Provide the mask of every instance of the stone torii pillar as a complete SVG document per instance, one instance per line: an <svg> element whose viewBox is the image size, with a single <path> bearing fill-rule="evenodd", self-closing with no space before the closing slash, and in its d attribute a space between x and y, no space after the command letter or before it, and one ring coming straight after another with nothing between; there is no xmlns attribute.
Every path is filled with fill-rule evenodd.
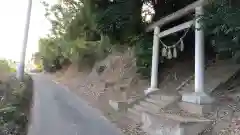
<svg viewBox="0 0 240 135"><path fill-rule="evenodd" d="M207 104L212 103L213 99L204 92L205 87L204 86L204 72L205 68L204 59L204 33L202 29L200 29L201 25L200 19L199 15L203 15L204 14L202 5L201 7L197 7L195 10L196 19L195 22L195 88L194 86L195 92L193 93L188 93L183 95L182 98L183 101L198 104Z"/></svg>
<svg viewBox="0 0 240 135"><path fill-rule="evenodd" d="M154 32L153 44L152 53L153 51L152 58L152 62L151 77L151 82L150 89L149 87L146 91L145 89L145 94L148 94L154 91L155 91L159 90L158 85L158 72L159 56L159 39L158 34L160 33L160 29L159 27L155 27Z"/></svg>

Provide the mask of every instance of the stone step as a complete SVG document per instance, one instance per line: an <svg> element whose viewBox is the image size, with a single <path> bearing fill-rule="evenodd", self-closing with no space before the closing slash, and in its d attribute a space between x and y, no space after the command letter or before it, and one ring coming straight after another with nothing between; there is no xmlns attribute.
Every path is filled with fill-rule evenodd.
<svg viewBox="0 0 240 135"><path fill-rule="evenodd" d="M201 105L192 103L184 102L179 102L178 104L181 109L187 112L194 114L203 116L205 114L209 113L213 111L213 106L211 104L207 105Z"/></svg>
<svg viewBox="0 0 240 135"><path fill-rule="evenodd" d="M182 112L176 114L174 113L169 113L161 112L154 115L168 119L174 120L184 123L202 122L211 122L211 120L201 116L193 115L189 113L185 112L182 111Z"/></svg>
<svg viewBox="0 0 240 135"><path fill-rule="evenodd" d="M161 93L157 93L153 95L149 95L150 98L157 101L159 100L168 101L172 101L177 100L181 98L181 96L175 93L170 94L172 93L163 93L159 92Z"/></svg>
<svg viewBox="0 0 240 135"><path fill-rule="evenodd" d="M149 134L150 135L197 135L201 134L201 132L205 130L208 126L212 125L208 123L190 123L188 124L180 124L176 126L165 126L153 125L149 127L142 127L143 131ZM205 135L213 135L210 131L209 133Z"/></svg>
<svg viewBox="0 0 240 135"><path fill-rule="evenodd" d="M127 117L131 119L137 123L141 123L141 113L139 112L134 109L129 108L127 113Z"/></svg>
<svg viewBox="0 0 240 135"><path fill-rule="evenodd" d="M180 105L182 102L178 102L179 103L174 103L169 105L165 108L160 111L157 115L161 115L167 118L174 118L174 120L176 120L184 122L196 122L207 121L211 121L210 119L206 119L204 116L204 115L198 113L194 113L182 108L182 106ZM198 110L200 109L193 108L189 108L194 110L194 109ZM183 103L187 103L185 102L183 102Z"/></svg>
<svg viewBox="0 0 240 135"><path fill-rule="evenodd" d="M205 121L205 120L197 122L186 122L186 121L182 119L174 120L171 118L164 116L166 115L153 114L146 112L145 111L142 115L142 123L143 121L142 129L146 132L152 135L197 135L205 129L206 129L211 122L209 121Z"/></svg>
<svg viewBox="0 0 240 135"><path fill-rule="evenodd" d="M140 105L136 105L135 104L134 109L140 112L142 112L147 111L153 113L158 113L159 111L159 109L154 109L145 107L145 106Z"/></svg>
<svg viewBox="0 0 240 135"><path fill-rule="evenodd" d="M155 100L151 98L147 98L146 101L151 103L155 104L161 108L164 108L171 104L175 102L177 100L166 100L168 101L164 100Z"/></svg>
<svg viewBox="0 0 240 135"><path fill-rule="evenodd" d="M160 107L161 108L165 108L169 103L169 102L162 100L156 100L149 98L147 98L146 101L150 103L154 104Z"/></svg>
<svg viewBox="0 0 240 135"><path fill-rule="evenodd" d="M142 123L143 123L142 127L144 131L149 132L149 131L145 130L155 126L161 128L166 128L165 130L172 127L175 127L181 123L178 121L173 120L164 118L164 117L159 116L155 116L154 114L147 112L143 112L142 115Z"/></svg>
<svg viewBox="0 0 240 135"><path fill-rule="evenodd" d="M130 108L129 107L128 112L130 112L138 116L142 115L141 114L140 112L132 108Z"/></svg>
<svg viewBox="0 0 240 135"><path fill-rule="evenodd" d="M161 109L162 108L152 103L145 101L140 101L139 105L146 109L146 110L150 112L155 113L159 112Z"/></svg>
<svg viewBox="0 0 240 135"><path fill-rule="evenodd" d="M126 101L121 101L109 100L109 105L116 111L124 111L125 112L127 110L128 106L128 102Z"/></svg>
<svg viewBox="0 0 240 135"><path fill-rule="evenodd" d="M182 110L178 107L175 107L178 105L172 105L166 108L167 109L163 109L156 107L151 107L150 108L151 104L147 102L141 102L143 103L139 105L135 105L133 109L134 111L140 113L144 112L148 112L156 115L160 115L162 117L170 119L177 120L183 122L196 122L209 121L211 120L207 119L200 115L190 113L186 111Z"/></svg>

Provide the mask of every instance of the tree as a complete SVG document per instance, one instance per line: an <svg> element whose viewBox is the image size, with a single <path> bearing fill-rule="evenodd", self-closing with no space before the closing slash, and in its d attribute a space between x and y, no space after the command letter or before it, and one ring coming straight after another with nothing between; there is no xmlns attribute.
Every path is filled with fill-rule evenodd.
<svg viewBox="0 0 240 135"><path fill-rule="evenodd" d="M91 66L96 61L105 57L111 48L110 44L119 45L136 46L136 55L139 69L150 70L152 42L152 33L145 33L145 29L148 24L176 11L197 0L187 0L183 2L178 0L116 0L112 1L106 0L64 0L62 4L58 4L51 6L44 2L43 3L46 8L46 16L52 24L51 34L46 38L44 38L39 41L40 53L46 63L50 63L49 65L56 63L62 64L62 61L67 60L80 65L83 63L87 64L87 61L92 61ZM217 5L207 9L210 13L202 18L205 24L205 31L209 31L209 35L210 40L218 41L214 39L224 39L220 36L225 36L226 41L234 41L235 44L231 43L231 48L237 44L239 35L239 22L233 19L238 18L235 13L237 10L232 10L234 7L229 8L225 6L221 6ZM190 15L163 26L162 30L175 26L195 17ZM182 36L181 32L175 34L161 39L167 44L171 44L178 40ZM148 7L152 14L154 11L153 19L148 22L144 20L142 15L148 13L146 8L143 12L143 6ZM192 44L194 39L188 35L187 40L183 41ZM222 18L220 17L226 15L222 12L215 12L220 10L223 11L228 11L227 19ZM235 6L238 0L230 0ZM230 46L224 45L228 50ZM212 14L215 17L211 18Z"/></svg>
<svg viewBox="0 0 240 135"><path fill-rule="evenodd" d="M99 8L101 12L100 11L97 15L97 26L98 30L104 34L109 36L112 40L120 42L126 42L127 39L133 35L136 35L142 32L143 32L142 20L141 13L143 2L138 0L115 0L114 2L108 3L107 2L107 6L106 6Z"/></svg>
<svg viewBox="0 0 240 135"><path fill-rule="evenodd" d="M96 28L96 24L95 19L97 11L95 7L95 0L81 0L77 1L63 1L62 5L57 4L50 7L46 2L43 2L46 8L46 16L51 23L52 27L51 34L47 38L39 39L39 48L40 52L43 57L44 63L46 65L52 65L57 58L61 65L65 60L69 60L73 63L79 64L84 61L91 65L97 60L103 56L101 52L105 51L109 43L108 37L105 36L99 32Z"/></svg>
<svg viewBox="0 0 240 135"><path fill-rule="evenodd" d="M210 39L212 44L211 44L215 49L218 52L224 52L229 51L234 53L240 49L239 40L240 42L240 20L238 16L240 16L240 4L238 0L215 0L214 2L209 5L206 9L206 13L202 18L203 24L204 22L203 28Z"/></svg>

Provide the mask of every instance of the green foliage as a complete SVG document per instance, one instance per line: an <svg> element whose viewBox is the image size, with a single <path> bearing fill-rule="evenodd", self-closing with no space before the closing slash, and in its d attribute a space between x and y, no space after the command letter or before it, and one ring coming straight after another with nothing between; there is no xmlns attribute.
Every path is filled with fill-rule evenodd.
<svg viewBox="0 0 240 135"><path fill-rule="evenodd" d="M125 48L121 46L134 46L136 50L137 65L140 73L141 73L145 76L149 76L151 64L152 34L141 36L145 32L144 30L147 23L143 21L142 14L142 10L143 4L148 5L152 5L150 10L154 10L155 14L153 20L156 20L173 12L196 0L188 0L184 2L177 0L115 0L112 2L108 0L80 0L74 1L64 0L63 5L58 5L58 4L51 6L45 2L43 2L46 8L46 16L52 25L51 34L46 38L40 39L39 43L40 53L43 60L43 65L49 69L57 67L61 67L65 60L68 60L75 64L82 65L87 65L85 64L93 65L95 61L105 58L112 48ZM170 44L175 41L175 38L179 39L179 35L176 33L176 37L163 39L165 43ZM164 29L174 26L190 18L184 18L183 20L177 21L165 26ZM111 46L110 42L116 45Z"/></svg>
<svg viewBox="0 0 240 135"><path fill-rule="evenodd" d="M0 73L3 72L12 72L10 73L16 72L16 63L10 60L0 59Z"/></svg>
<svg viewBox="0 0 240 135"><path fill-rule="evenodd" d="M146 39L148 38L142 38L142 36L136 38L139 40L137 40L135 50L135 54L137 59L136 64L138 68L138 72L142 74L144 76L142 77L148 78L150 76L151 70L152 54L152 39L150 38Z"/></svg>
<svg viewBox="0 0 240 135"><path fill-rule="evenodd" d="M240 21L239 17L240 15L240 11L239 6L240 8L240 3L235 0L216 0L206 8L206 12L204 16L202 16L201 20L204 24L203 27L208 37L210 37L211 43L212 41L212 46L219 52L231 51L234 52L240 49L239 41L240 37Z"/></svg>
<svg viewBox="0 0 240 135"><path fill-rule="evenodd" d="M6 71L7 73L10 69L10 68L9 64L7 60L0 60L0 70L2 71Z"/></svg>
<svg viewBox="0 0 240 135"><path fill-rule="evenodd" d="M53 38L43 38L39 40L39 51L41 55L42 56L46 59L48 59L50 61L54 61L57 57L61 55L61 51L59 45L57 44L57 40Z"/></svg>
<svg viewBox="0 0 240 135"><path fill-rule="evenodd" d="M16 68L12 68L11 66L10 71L11 73L15 73L16 72Z"/></svg>
<svg viewBox="0 0 240 135"><path fill-rule="evenodd" d="M103 35L97 31L95 22L96 12L94 0L81 0L76 2L64 1L65 5L54 5L50 7L47 3L43 3L46 7L46 16L52 24L52 32L50 36L46 38L39 39L39 51L43 59L43 65L49 69L54 67L58 67L63 64L65 60L68 60L79 65L86 64L93 65L95 61L101 59L99 58L104 58L105 54L103 54L110 44L108 37Z"/></svg>
<svg viewBox="0 0 240 135"><path fill-rule="evenodd" d="M0 84L1 87L0 92L5 94L1 95L0 108L0 134L3 135L26 135L27 133L28 121L30 117L29 118L31 104L32 100L32 82L33 84L31 77L27 76L24 77L24 81L25 82L21 83L15 78L10 79L8 82L3 82L5 83Z"/></svg>
<svg viewBox="0 0 240 135"><path fill-rule="evenodd" d="M44 67L43 68L47 71L54 70L51 68L56 68L54 67L58 66L56 62L57 60L60 64L63 60L64 59L60 59L61 54L60 46L58 44L57 40L53 38L43 38L39 40L39 55L40 55L42 59L42 63Z"/></svg>
<svg viewBox="0 0 240 135"><path fill-rule="evenodd" d="M142 2L138 0L116 0L112 3L108 3L108 6L105 7L105 9L101 10L97 16L97 26L98 30L104 34L108 35L112 40L120 42L124 41L129 38L128 37L133 35L138 34L141 32L141 25L142 21L141 14L141 10L143 2Z"/></svg>

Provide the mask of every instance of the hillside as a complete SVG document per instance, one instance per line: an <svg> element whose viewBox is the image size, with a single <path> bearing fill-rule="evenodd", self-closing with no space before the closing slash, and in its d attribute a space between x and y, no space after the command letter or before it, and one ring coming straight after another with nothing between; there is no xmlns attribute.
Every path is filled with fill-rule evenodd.
<svg viewBox="0 0 240 135"><path fill-rule="evenodd" d="M72 65L65 69L53 74L55 80L68 87L72 91L88 102L92 106L101 110L104 115L111 121L118 124L118 126L125 129L127 124L134 125L129 120L122 117L123 113L115 111L109 104L109 101L124 102L130 103L144 96L144 92L149 86L149 80L143 79L137 72L136 62L134 56L133 50L128 50L123 53L119 53L121 52L111 54L106 58L100 62L96 63L92 70L90 71L84 68L80 71L77 70L76 66ZM183 81L190 77L193 72L193 65L192 61L184 61L182 62L178 62L171 68L163 69L160 76L160 81L159 85L160 89L175 89L181 85ZM188 67L184 66L187 64L189 65ZM135 128L130 130L136 130Z"/></svg>

